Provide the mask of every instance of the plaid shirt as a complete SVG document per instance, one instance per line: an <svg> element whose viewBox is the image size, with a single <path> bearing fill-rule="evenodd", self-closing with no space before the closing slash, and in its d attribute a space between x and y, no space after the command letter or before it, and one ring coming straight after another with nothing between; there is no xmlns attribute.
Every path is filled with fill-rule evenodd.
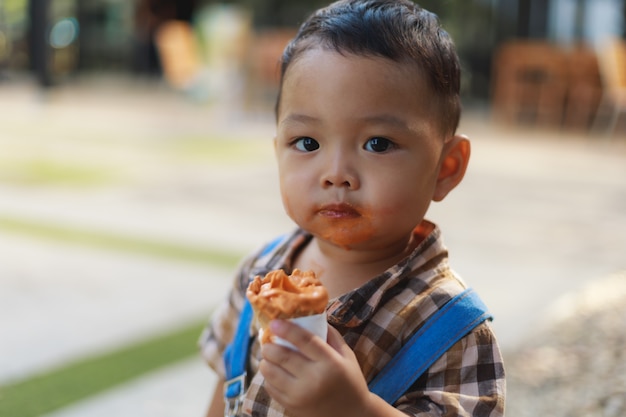
<svg viewBox="0 0 626 417"><path fill-rule="evenodd" d="M339 331L355 353L366 380L371 381L393 356L430 316L456 295L464 290L466 284L448 267L447 251L443 244L440 231L436 226L410 256L361 287L330 301L327 310L328 322ZM411 416L503 416L504 410L505 384L503 362L496 340L489 325L486 321L454 345L424 373L393 406ZM236 278L235 287L228 300L215 312L212 321L203 333L199 341L203 355L213 369L223 377L225 372L222 357L225 347L232 339L244 301L246 287L251 277L276 269L291 270L291 260L298 249L310 242L311 236L298 229L275 249L262 256L252 256L243 263ZM256 339L252 344L248 374L251 378L243 407L243 415L255 417L266 416L275 417L289 415L282 406L270 398L263 386L263 377L258 371L260 346Z"/></svg>

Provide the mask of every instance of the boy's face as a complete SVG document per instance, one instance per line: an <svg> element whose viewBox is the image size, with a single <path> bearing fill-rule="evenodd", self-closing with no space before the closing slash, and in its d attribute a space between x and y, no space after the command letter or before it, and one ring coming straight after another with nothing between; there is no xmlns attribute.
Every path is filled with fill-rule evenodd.
<svg viewBox="0 0 626 417"><path fill-rule="evenodd" d="M378 249L406 243L415 227L421 222L438 187L438 176L446 141L441 130L433 94L415 68L385 59L345 55L317 48L306 52L293 63L284 77L275 143L282 198L287 214L301 227L315 236L347 249Z"/></svg>

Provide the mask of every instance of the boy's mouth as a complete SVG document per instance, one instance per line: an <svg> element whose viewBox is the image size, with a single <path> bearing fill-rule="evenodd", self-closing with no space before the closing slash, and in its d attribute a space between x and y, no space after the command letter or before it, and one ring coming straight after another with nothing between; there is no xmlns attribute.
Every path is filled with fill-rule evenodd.
<svg viewBox="0 0 626 417"><path fill-rule="evenodd" d="M340 203L338 204L331 204L323 206L318 210L318 214L324 217L335 219L348 219L360 217L361 215L357 210L350 205L345 203Z"/></svg>

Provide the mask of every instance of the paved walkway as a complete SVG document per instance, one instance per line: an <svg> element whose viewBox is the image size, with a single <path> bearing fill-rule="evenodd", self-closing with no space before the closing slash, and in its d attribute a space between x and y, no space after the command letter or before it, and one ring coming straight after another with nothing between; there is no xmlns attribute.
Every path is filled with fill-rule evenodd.
<svg viewBox="0 0 626 417"><path fill-rule="evenodd" d="M44 97L27 83L0 84L0 216L203 247L214 247L245 252L292 226L281 209L271 146L273 130L270 114L251 115L194 103L160 86L112 79L75 82ZM479 291L496 316L494 325L505 349L513 347L538 325L554 299L592 280L626 268L626 137L619 136L609 143L606 138L532 130L512 130L492 126L484 116L468 113L461 130L473 138L472 164L464 183L445 202L433 205L429 216L443 226L454 267ZM7 336L0 345L0 357L12 357L11 365L0 368L0 383L22 377L84 355L113 348L204 316L226 290L231 271L205 266L59 244L24 236L0 232L0 334ZM196 358L143 377L111 391L47 416L201 416L213 384L212 374ZM103 182L86 185L47 183L37 176L40 169L54 169L52 162L92 172L106 172ZM228 145L207 145L205 137L229 137Z"/></svg>

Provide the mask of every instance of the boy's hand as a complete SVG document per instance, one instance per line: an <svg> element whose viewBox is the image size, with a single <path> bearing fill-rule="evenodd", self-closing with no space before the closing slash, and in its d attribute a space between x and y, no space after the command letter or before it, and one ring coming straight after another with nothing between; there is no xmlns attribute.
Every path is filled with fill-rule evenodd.
<svg viewBox="0 0 626 417"><path fill-rule="evenodd" d="M265 387L270 396L284 406L293 416L308 417L341 415L342 417L367 415L368 404L372 397L354 354L337 331L329 325L328 343L311 333L288 321L276 320L271 323L271 331L277 336L290 342L297 347L299 352L271 343L265 344L262 348L263 360L260 365L260 370L265 378Z"/></svg>

